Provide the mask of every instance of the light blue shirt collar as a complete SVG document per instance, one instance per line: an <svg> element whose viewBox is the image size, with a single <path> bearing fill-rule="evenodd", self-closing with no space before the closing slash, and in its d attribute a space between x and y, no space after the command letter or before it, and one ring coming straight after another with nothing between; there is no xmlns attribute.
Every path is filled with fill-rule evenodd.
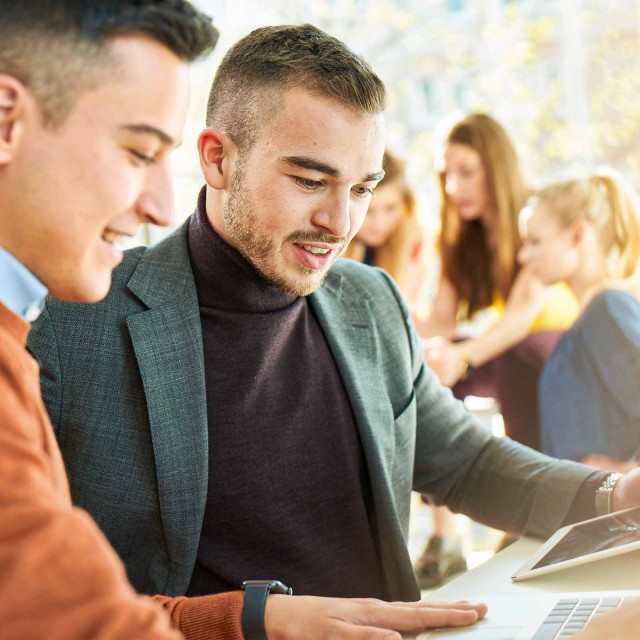
<svg viewBox="0 0 640 640"><path fill-rule="evenodd" d="M0 302L27 322L33 322L40 314L43 309L48 290L42 282L37 278L19 261L11 254L0 247Z"/></svg>

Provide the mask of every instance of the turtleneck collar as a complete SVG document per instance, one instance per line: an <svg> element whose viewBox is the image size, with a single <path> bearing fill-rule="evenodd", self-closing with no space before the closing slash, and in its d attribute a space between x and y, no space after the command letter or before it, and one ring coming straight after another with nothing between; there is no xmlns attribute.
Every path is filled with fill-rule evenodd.
<svg viewBox="0 0 640 640"><path fill-rule="evenodd" d="M188 247L200 305L226 311L253 313L262 313L283 309L301 298L286 293L268 283L238 251L223 240L213 228L206 214L206 186L200 191L197 207L189 223L188 236Z"/></svg>

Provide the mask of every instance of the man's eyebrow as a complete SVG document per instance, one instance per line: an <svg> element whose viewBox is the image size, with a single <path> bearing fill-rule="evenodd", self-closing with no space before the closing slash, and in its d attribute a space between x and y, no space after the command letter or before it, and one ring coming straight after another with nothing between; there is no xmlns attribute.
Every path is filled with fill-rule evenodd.
<svg viewBox="0 0 640 640"><path fill-rule="evenodd" d="M366 182L379 181L383 179L385 175L385 170L381 170L375 173L371 174L370 174L363 179L363 182Z"/></svg>
<svg viewBox="0 0 640 640"><path fill-rule="evenodd" d="M340 171L334 167L307 157L290 156L292 157L283 157L279 159L286 163L298 167L318 171L335 178L340 178ZM371 182L381 180L386 173L382 170L368 175L363 178L361 182Z"/></svg>
<svg viewBox="0 0 640 640"><path fill-rule="evenodd" d="M288 164L301 168L317 171L336 178L340 177L340 171L334 167L307 157L288 156L286 157L281 157L280 160Z"/></svg>
<svg viewBox="0 0 640 640"><path fill-rule="evenodd" d="M130 124L126 125L122 125L121 128L134 133L152 135L156 137L164 144L174 147L178 146L179 142L165 132L158 128L151 125L143 124Z"/></svg>

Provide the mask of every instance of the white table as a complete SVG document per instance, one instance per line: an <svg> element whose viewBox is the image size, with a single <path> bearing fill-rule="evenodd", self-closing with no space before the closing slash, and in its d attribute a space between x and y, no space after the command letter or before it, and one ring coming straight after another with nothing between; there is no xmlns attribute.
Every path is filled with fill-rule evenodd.
<svg viewBox="0 0 640 640"><path fill-rule="evenodd" d="M557 593L564 592L573 598L592 592L636 590L635 596L640 597L640 550L543 575L520 582L512 582L511 576L542 544L541 540L524 538L497 554L485 563L451 581L439 589L428 594L425 599L432 602L441 601L453 602L463 600L474 602L485 602L489 607L489 617L473 627L419 635L419 640L512 640L516 638L531 638L558 599Z"/></svg>
<svg viewBox="0 0 640 640"><path fill-rule="evenodd" d="M543 575L521 582L512 582L511 576L541 545L544 541L531 538L522 538L474 569L469 571L429 594L429 598L440 601L465 599L476 600L481 599L483 595L514 595L525 592L554 592L573 591L580 592L590 591L640 589L640 550Z"/></svg>

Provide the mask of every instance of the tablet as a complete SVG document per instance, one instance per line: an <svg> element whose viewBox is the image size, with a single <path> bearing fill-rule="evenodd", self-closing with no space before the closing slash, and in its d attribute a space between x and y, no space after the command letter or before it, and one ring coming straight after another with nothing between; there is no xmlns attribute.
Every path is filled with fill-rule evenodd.
<svg viewBox="0 0 640 640"><path fill-rule="evenodd" d="M540 575L635 550L640 549L640 506L562 527L550 537L540 548L512 577L512 581L521 581Z"/></svg>

